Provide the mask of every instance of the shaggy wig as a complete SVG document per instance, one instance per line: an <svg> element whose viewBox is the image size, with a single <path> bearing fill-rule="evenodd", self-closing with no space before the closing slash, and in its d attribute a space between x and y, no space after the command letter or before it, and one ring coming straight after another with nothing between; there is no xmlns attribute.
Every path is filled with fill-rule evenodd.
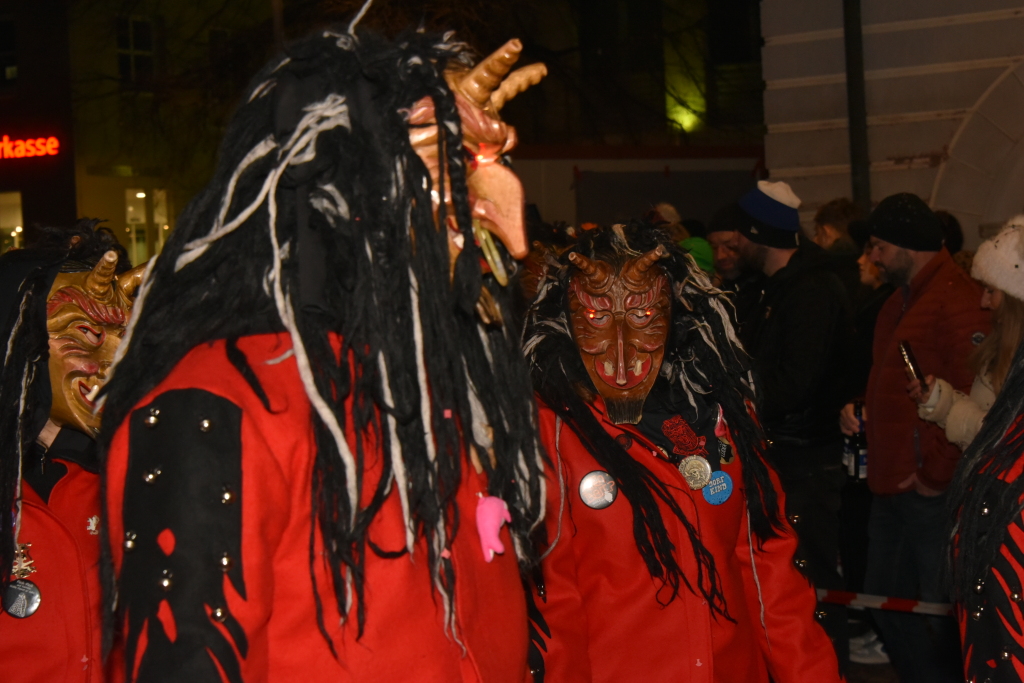
<svg viewBox="0 0 1024 683"><path fill-rule="evenodd" d="M364 625L363 570L366 552L390 556L413 550L417 538L425 538L435 586L444 605L446 625L453 629L453 567L444 550L457 532L459 515L454 503L467 453L475 448L488 475L489 492L510 504L514 545L522 563L531 561L528 536L543 514L544 491L531 388L517 339L505 327L481 327L473 310L484 286L507 312L508 296L480 267L480 252L473 239L460 120L444 71L472 65L464 45L445 36L408 32L393 43L368 33L336 28L320 31L290 47L256 76L226 132L214 178L184 211L164 251L148 267L106 399L102 440L106 445L133 408L195 346L216 339L228 339L228 356L260 398L265 395L234 342L239 336L276 331L289 333L299 373L311 404L317 449L311 489L312 509L332 573L334 597L343 616L349 613L354 592L360 634ZM434 100L443 187L432 187L430 173L409 142L408 108L425 96ZM394 486L406 521L406 549L380 549L367 542L366 531ZM451 272L443 202L436 222L430 193L451 194L465 247ZM383 474L363 507L363 460L369 436L385 453ZM339 356L331 348L332 332L344 342ZM356 436L351 450L345 434Z"/></svg>
<svg viewBox="0 0 1024 683"><path fill-rule="evenodd" d="M635 542L651 576L670 590L669 602L676 597L682 583L692 590L699 590L715 611L727 616L713 557L700 541L699 534L677 504L669 487L641 463L635 460L607 433L594 416L585 397L596 395L596 390L584 366L569 324L569 282L576 270L569 260L570 252L618 266L661 245L669 254L658 262L670 280L672 292L671 326L661 369L662 378L680 387L695 410L702 394L721 405L742 462L751 528L760 542L776 535L780 524L777 498L764 457L765 438L750 411L754 398L749 382L749 360L734 332L720 294L687 253L672 243L664 231L639 222L626 226L589 230L550 267L527 317L524 346L537 394L576 434L593 457L608 471L632 507ZM663 523L658 498L676 515L687 530L698 567L695 588L673 557L674 546Z"/></svg>

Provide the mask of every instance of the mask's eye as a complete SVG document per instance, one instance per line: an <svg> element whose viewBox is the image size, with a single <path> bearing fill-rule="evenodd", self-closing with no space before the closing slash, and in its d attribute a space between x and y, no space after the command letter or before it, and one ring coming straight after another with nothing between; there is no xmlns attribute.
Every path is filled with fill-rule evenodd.
<svg viewBox="0 0 1024 683"><path fill-rule="evenodd" d="M632 309L628 312L628 316L631 322L636 325L646 325L651 319L653 315L653 309Z"/></svg>
<svg viewBox="0 0 1024 683"><path fill-rule="evenodd" d="M603 327L608 324L612 316L606 311L587 309L587 319L594 327Z"/></svg>
<svg viewBox="0 0 1024 683"><path fill-rule="evenodd" d="M102 342L104 337L103 329L97 330L85 325L79 325L76 329L81 332L87 342L88 343L95 346L99 346Z"/></svg>

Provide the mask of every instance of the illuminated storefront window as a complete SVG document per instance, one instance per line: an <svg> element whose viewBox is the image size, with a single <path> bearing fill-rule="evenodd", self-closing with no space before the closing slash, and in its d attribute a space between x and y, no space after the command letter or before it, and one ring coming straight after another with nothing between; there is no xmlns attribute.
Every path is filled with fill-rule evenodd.
<svg viewBox="0 0 1024 683"><path fill-rule="evenodd" d="M19 248L23 246L23 224L20 192L2 192L0 196L0 252L6 252L13 248Z"/></svg>
<svg viewBox="0 0 1024 683"><path fill-rule="evenodd" d="M125 192L126 220L129 256L133 264L140 264L161 251L169 235L170 228L167 195L166 189L129 188Z"/></svg>

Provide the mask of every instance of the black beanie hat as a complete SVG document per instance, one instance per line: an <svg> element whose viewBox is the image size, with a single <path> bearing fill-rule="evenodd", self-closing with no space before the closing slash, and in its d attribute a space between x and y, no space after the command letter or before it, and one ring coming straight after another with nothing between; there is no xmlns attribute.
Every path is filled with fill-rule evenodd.
<svg viewBox="0 0 1024 683"><path fill-rule="evenodd" d="M918 251L939 251L943 244L943 231L941 222L924 201L913 193L899 193L883 199L874 210L868 219L870 235L902 248Z"/></svg>

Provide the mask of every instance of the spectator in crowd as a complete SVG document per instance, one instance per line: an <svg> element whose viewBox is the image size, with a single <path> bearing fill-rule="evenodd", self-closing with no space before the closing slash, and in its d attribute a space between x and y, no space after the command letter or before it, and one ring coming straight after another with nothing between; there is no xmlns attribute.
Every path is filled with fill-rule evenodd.
<svg viewBox="0 0 1024 683"><path fill-rule="evenodd" d="M689 237L678 244L688 252L700 269L710 276L714 275L714 259L712 247L708 241L701 237Z"/></svg>
<svg viewBox="0 0 1024 683"><path fill-rule="evenodd" d="M963 249L964 240L962 228L957 218L952 214L943 210L934 212L942 224L944 237L944 245L953 258L954 262L966 272L971 274L974 252Z"/></svg>
<svg viewBox="0 0 1024 683"><path fill-rule="evenodd" d="M654 206L645 216L645 220L652 225L658 226L668 234L672 242L676 244L692 236L684 225L678 212L674 206L666 202L662 202Z"/></svg>
<svg viewBox="0 0 1024 683"><path fill-rule="evenodd" d="M741 330L756 305L764 275L759 269L744 269L740 263L738 245L740 228L750 220L737 202L723 207L716 212L709 224L706 237L712 249L713 255L714 274L712 280L717 287L733 294L733 321L737 330Z"/></svg>
<svg viewBox="0 0 1024 683"><path fill-rule="evenodd" d="M767 455L778 471L786 497L786 512L801 541L795 560L818 589L844 589L844 583L838 571L838 512L845 475L841 465L842 443L835 415L849 396L844 378L844 347L850 335L849 305L843 285L830 269L828 255L816 243L799 240L798 198L786 183L762 181L738 203L747 217L740 225L738 244L742 264L760 270L766 276L758 303L740 337L751 355L761 403L763 425L772 444ZM843 663L847 657L846 609L833 605L820 605L818 611Z"/></svg>
<svg viewBox="0 0 1024 683"><path fill-rule="evenodd" d="M978 345L969 358L970 364L976 375L968 396L956 390L947 381L928 374L924 386L916 377L908 385L909 395L919 403L918 413L921 418L937 424L944 429L948 440L963 449L973 440L1002 386L1024 332L1024 244L1021 235L1023 216L1013 220L995 237L983 243L974 257L971 276L984 286L980 304L981 308L992 311L992 332Z"/></svg>
<svg viewBox="0 0 1024 683"><path fill-rule="evenodd" d="M862 254L857 262L859 269L859 281L868 293L854 304L854 332L848 358L850 386L854 396L863 399L872 363L872 345L876 319L884 303L895 290L893 285L883 280L879 270L869 258L870 248L867 222L858 220L849 223L848 234ZM843 488L840 511L840 555L847 591L863 592L868 550L868 528L873 497L858 463L854 463L854 469ZM850 610L850 660L862 664L884 663L889 661L875 627L867 612L863 610Z"/></svg>
<svg viewBox="0 0 1024 683"><path fill-rule="evenodd" d="M866 298L868 291L860 281L857 261L864 251L856 245L849 232L849 225L862 217L860 210L853 202L844 197L831 200L821 206L815 214L814 223L814 242L827 251L831 259L831 265L833 270L844 284L851 302L858 308L861 299Z"/></svg>
<svg viewBox="0 0 1024 683"><path fill-rule="evenodd" d="M905 399L906 368L900 349L901 341L908 340L923 371L944 375L955 389L966 392L973 378L966 360L974 346L991 327L987 315L977 304L982 288L957 267L943 245L941 222L917 195L902 193L885 198L870 215L871 258L884 278L898 289L884 304L875 327L872 367L865 398L865 417L868 445L868 484L875 496L871 511L866 591L878 595L938 602L946 601L939 579L944 544L945 494L961 452L936 425L919 421L913 404ZM960 681L956 625L951 619L876 610L874 617L902 683ZM852 404L844 407L841 419L845 433L853 433L857 427Z"/></svg>

